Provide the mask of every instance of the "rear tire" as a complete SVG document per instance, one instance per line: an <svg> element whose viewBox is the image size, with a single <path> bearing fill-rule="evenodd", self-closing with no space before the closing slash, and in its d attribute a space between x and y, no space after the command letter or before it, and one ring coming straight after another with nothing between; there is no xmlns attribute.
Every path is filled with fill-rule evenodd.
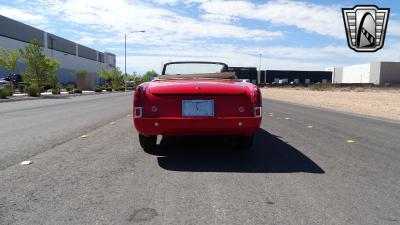
<svg viewBox="0 0 400 225"><path fill-rule="evenodd" d="M243 150L247 150L251 149L251 148L253 144L254 135L250 135L252 136L239 136L237 140L237 145L238 149Z"/></svg>
<svg viewBox="0 0 400 225"><path fill-rule="evenodd" d="M146 136L139 134L139 141L142 148L146 151L153 150L156 145L157 140L157 136L156 135Z"/></svg>

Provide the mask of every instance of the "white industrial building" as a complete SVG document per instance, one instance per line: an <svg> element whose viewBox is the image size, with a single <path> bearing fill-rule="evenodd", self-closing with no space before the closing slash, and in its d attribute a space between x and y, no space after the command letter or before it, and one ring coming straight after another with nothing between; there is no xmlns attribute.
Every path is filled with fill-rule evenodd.
<svg viewBox="0 0 400 225"><path fill-rule="evenodd" d="M342 67L335 67L332 74L332 83L372 83L376 85L395 84L400 84L400 62L374 62L376 63L361 64Z"/></svg>
<svg viewBox="0 0 400 225"><path fill-rule="evenodd" d="M35 38L37 39L42 46L46 55L55 58L60 62L61 66L57 73L57 75L61 83L74 82L75 80L75 72L78 70L85 70L92 74L95 80L99 81L97 76L101 67L112 68L116 66L116 56L111 53L98 51L60 37L11 19L0 15L0 47L12 49L22 49ZM21 73L21 72L25 71L26 66L20 61L17 72ZM0 78L8 75L6 70L0 68Z"/></svg>

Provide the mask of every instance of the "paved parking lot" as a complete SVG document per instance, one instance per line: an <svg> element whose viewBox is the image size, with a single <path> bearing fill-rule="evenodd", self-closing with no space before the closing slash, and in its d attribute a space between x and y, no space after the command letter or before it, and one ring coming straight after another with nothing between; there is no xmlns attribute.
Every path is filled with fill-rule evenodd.
<svg viewBox="0 0 400 225"><path fill-rule="evenodd" d="M162 138L159 148L151 152L145 152L140 148L130 115L132 98L131 93L117 93L104 96L80 96L63 99L48 99L0 104L0 224L263 224L398 224L400 220L400 123L378 120L268 100L263 100L264 116L261 128L256 136L254 148L247 154L233 151L227 140L217 138ZM33 164L23 166L18 163L25 160L31 160Z"/></svg>

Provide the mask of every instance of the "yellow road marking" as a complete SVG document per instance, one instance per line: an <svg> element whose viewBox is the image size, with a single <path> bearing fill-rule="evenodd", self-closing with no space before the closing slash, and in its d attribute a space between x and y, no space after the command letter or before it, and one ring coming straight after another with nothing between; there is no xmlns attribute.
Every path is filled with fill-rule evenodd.
<svg viewBox="0 0 400 225"><path fill-rule="evenodd" d="M115 125L117 123L115 122L111 122L110 125Z"/></svg>
<svg viewBox="0 0 400 225"><path fill-rule="evenodd" d="M308 125L307 128L313 128L313 126L312 125Z"/></svg>
<svg viewBox="0 0 400 225"><path fill-rule="evenodd" d="M288 117L284 118L287 120L290 120L290 118Z"/></svg>
<svg viewBox="0 0 400 225"><path fill-rule="evenodd" d="M355 141L350 139L346 141L348 142L347 143L351 144L354 143L355 143Z"/></svg>
<svg viewBox="0 0 400 225"><path fill-rule="evenodd" d="M88 138L90 136L88 135L84 134L86 135L82 135L81 138Z"/></svg>

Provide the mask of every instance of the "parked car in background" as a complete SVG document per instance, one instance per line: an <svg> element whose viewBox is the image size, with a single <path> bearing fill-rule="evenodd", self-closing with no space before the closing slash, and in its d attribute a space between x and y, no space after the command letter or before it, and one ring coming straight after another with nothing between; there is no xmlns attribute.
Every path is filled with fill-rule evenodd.
<svg viewBox="0 0 400 225"><path fill-rule="evenodd" d="M164 65L162 74L152 81L143 83L137 87L134 93L133 112L135 126L138 131L140 144L146 150L156 146L157 135L171 136L192 135L232 135L241 149L249 149L252 145L254 135L260 126L262 114L262 104L261 93L258 87L254 84L237 79L234 72L227 72L227 64L216 62L171 62Z"/></svg>
<svg viewBox="0 0 400 225"><path fill-rule="evenodd" d="M12 84L16 86L17 84L18 86L18 84L23 82L22 78L23 77L19 74L12 73L14 74L9 74L7 77L3 78L0 79L0 84L4 85L7 84Z"/></svg>

